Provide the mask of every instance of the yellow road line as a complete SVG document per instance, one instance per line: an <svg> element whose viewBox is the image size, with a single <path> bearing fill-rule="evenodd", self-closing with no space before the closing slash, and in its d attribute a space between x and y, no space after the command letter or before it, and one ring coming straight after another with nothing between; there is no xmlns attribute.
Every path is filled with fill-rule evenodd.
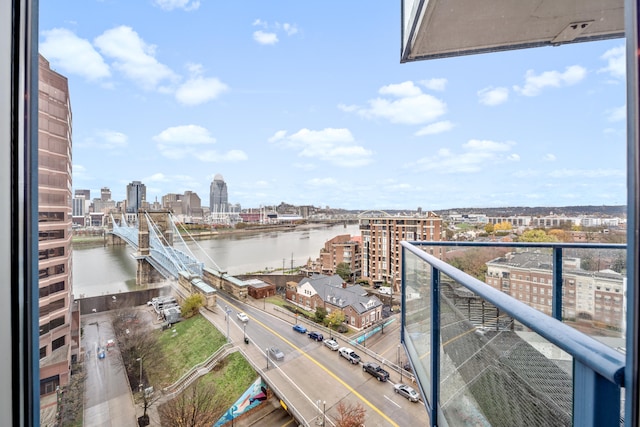
<svg viewBox="0 0 640 427"><path fill-rule="evenodd" d="M249 316L251 318L258 324L268 331L281 339L290 346L299 351L303 355L323 370L346 388L368 406L382 417L390 424L396 427L400 426L390 418L349 385L322 364L302 350L302 349L295 345L283 336L261 322ZM237 307L227 301L224 301L237 310L239 309Z"/></svg>

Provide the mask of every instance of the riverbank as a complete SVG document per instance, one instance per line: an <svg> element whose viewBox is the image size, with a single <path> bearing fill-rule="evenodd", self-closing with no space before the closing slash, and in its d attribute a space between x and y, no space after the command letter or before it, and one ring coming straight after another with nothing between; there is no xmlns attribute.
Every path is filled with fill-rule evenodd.
<svg viewBox="0 0 640 427"><path fill-rule="evenodd" d="M183 238L187 237L194 240L203 240L214 239L220 237L226 237L230 235L248 235L279 231L302 231L335 226L335 223L307 223L303 224L286 224L260 225L248 227L240 229L224 229L209 231L201 231L195 230L187 232L180 230ZM106 245L106 240L103 232L99 234L89 234L82 232L73 232L72 239L73 246L82 248L101 246Z"/></svg>

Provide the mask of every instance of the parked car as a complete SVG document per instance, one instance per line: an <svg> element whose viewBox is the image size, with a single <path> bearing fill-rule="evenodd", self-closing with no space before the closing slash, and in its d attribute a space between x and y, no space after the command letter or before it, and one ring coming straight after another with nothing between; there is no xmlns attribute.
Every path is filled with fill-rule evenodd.
<svg viewBox="0 0 640 427"><path fill-rule="evenodd" d="M373 376L379 381L383 381L386 382L389 378L389 373L385 370L381 368L377 363L368 362L363 364L363 371L367 372Z"/></svg>
<svg viewBox="0 0 640 427"><path fill-rule="evenodd" d="M98 358L100 359L104 359L106 357L106 353L104 348L99 348L98 351Z"/></svg>
<svg viewBox="0 0 640 427"><path fill-rule="evenodd" d="M345 347L341 347L338 351L340 356L343 357L353 364L358 364L360 361L360 356L355 353L352 349Z"/></svg>
<svg viewBox="0 0 640 427"><path fill-rule="evenodd" d="M411 387L402 383L398 383L394 385L395 392L405 397L412 402L417 402L420 397L417 391L416 391Z"/></svg>
<svg viewBox="0 0 640 427"><path fill-rule="evenodd" d="M248 322L249 320L248 316L243 312L238 312L237 315L238 320L239 320L242 322Z"/></svg>
<svg viewBox="0 0 640 427"><path fill-rule="evenodd" d="M112 347L116 346L115 345L115 343L114 339L108 339L106 345L107 348Z"/></svg>
<svg viewBox="0 0 640 427"><path fill-rule="evenodd" d="M278 347L274 346L273 346L269 348L269 353L270 357L274 359L279 361L284 359L284 354Z"/></svg>
<svg viewBox="0 0 640 427"><path fill-rule="evenodd" d="M312 331L308 333L309 338L313 339L316 341L323 341L324 337L323 336L320 332L316 331Z"/></svg>
<svg viewBox="0 0 640 427"><path fill-rule="evenodd" d="M379 293L382 294L391 295L391 287L383 286L379 288Z"/></svg>
<svg viewBox="0 0 640 427"><path fill-rule="evenodd" d="M297 324L293 326L293 330L303 334L307 332L307 330L304 326Z"/></svg>
<svg viewBox="0 0 640 427"><path fill-rule="evenodd" d="M325 339L324 341L324 345L333 351L337 351L339 347L338 343L335 340L331 339Z"/></svg>

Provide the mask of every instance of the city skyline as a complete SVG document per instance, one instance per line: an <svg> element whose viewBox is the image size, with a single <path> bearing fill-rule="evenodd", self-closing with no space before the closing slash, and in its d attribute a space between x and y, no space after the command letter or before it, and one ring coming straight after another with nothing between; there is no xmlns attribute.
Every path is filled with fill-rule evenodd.
<svg viewBox="0 0 640 427"><path fill-rule="evenodd" d="M296 3L233 5L191 1L119 2L67 2L65 8L49 0L40 2L40 50L53 68L69 77L73 116L73 186L98 194L101 187L110 187L114 200L124 200L127 182L140 181L146 185L150 203L166 194L193 191L205 197L215 174L221 174L229 185L229 201L248 207L280 204L332 206L347 209L417 209L432 210L467 207L528 206L626 205L625 96L624 39L408 64L399 64L400 2Z"/></svg>

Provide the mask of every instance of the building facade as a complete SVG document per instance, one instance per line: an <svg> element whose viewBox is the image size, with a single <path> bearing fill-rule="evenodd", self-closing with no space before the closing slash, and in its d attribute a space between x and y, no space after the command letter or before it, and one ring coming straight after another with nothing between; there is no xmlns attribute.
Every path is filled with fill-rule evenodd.
<svg viewBox="0 0 640 427"><path fill-rule="evenodd" d="M79 349L79 310L73 311L71 238L72 228L72 174L72 160L71 156L72 140L72 117L67 78L50 69L48 61L40 55L39 65L38 175L39 251L39 312L40 396L49 395L56 392L57 388L69 384L72 359L76 359Z"/></svg>
<svg viewBox="0 0 640 427"><path fill-rule="evenodd" d="M589 321L593 322L594 326L617 330L623 329L625 284L623 276L609 269L598 271L589 271L580 269L580 258L564 257L563 262L563 295L562 299L563 311L563 319ZM552 295L553 283L552 258L550 254L529 252L519 252L506 255L488 262L485 283L548 315L552 315Z"/></svg>
<svg viewBox="0 0 640 427"><path fill-rule="evenodd" d="M220 174L216 174L210 186L210 205L209 205L211 214L227 213L229 209L228 196L227 186L222 175Z"/></svg>
<svg viewBox="0 0 640 427"><path fill-rule="evenodd" d="M394 292L399 292L401 279L402 252L400 242L404 240L411 241L440 241L445 239L445 231L441 217L432 212L413 216L391 216L382 212L376 216L364 216L359 221L362 240L362 278L368 279L370 283L388 283L392 285ZM441 247L428 249L432 255L441 258L443 251Z"/></svg>
<svg viewBox="0 0 640 427"><path fill-rule="evenodd" d="M343 311L345 318L344 322L353 328L359 330L369 327L382 320L382 303L375 295L368 295L367 291L359 285L348 286L339 276L315 275L309 278L305 278L298 282L288 282L286 288L286 298L294 304L308 311L313 311L322 306L330 315L333 310Z"/></svg>
<svg viewBox="0 0 640 427"><path fill-rule="evenodd" d="M146 185L145 185L139 181L133 181L127 185L126 195L127 193L126 204L126 212L135 212L137 213L139 209L143 208L146 201Z"/></svg>
<svg viewBox="0 0 640 427"><path fill-rule="evenodd" d="M361 276L362 265L361 262L361 236L350 236L348 233L343 235L339 235L325 242L324 246L320 251L319 257L315 261L309 262L305 269L308 274L315 273L329 275L335 274L339 264L344 263L348 264L351 272L353 281Z"/></svg>

